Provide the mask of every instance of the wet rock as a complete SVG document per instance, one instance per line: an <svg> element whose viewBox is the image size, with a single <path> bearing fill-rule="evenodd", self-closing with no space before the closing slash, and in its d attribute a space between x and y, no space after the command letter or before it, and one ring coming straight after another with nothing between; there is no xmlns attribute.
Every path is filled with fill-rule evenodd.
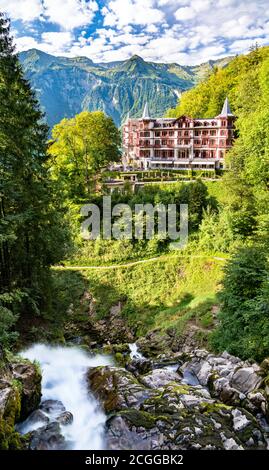
<svg viewBox="0 0 269 470"><path fill-rule="evenodd" d="M137 345L144 355L148 357L156 357L169 352L178 350L175 344L176 340L168 334L159 330L154 330L149 332L146 336L141 338L137 341Z"/></svg>
<svg viewBox="0 0 269 470"><path fill-rule="evenodd" d="M245 449L234 440L236 439L230 438L226 438L226 437L223 433L222 436L224 447L225 450L243 450Z"/></svg>
<svg viewBox="0 0 269 470"><path fill-rule="evenodd" d="M241 431L247 427L250 423L245 414L243 414L240 410L236 409L232 411L233 421L233 427L236 432L239 431Z"/></svg>
<svg viewBox="0 0 269 470"><path fill-rule="evenodd" d="M107 430L106 435L107 445L110 450L150 450L154 448L160 449L163 441L163 435L159 433L159 428L153 427L149 430L142 426L134 426L128 415L124 416L118 415L120 416L115 416L108 420L107 425Z"/></svg>
<svg viewBox="0 0 269 470"><path fill-rule="evenodd" d="M61 433L60 424L55 422L54 422L36 430L31 433L30 442L30 447L29 445L30 450L60 450L65 448L65 441L64 437Z"/></svg>
<svg viewBox="0 0 269 470"><path fill-rule="evenodd" d="M61 413L66 411L66 410L62 402L58 400L49 399L44 401L40 404L40 409L46 413L56 417L60 415Z"/></svg>
<svg viewBox="0 0 269 470"><path fill-rule="evenodd" d="M236 370L232 376L231 381L231 386L240 391L244 393L248 393L259 387L262 382L262 378L256 373L260 370L258 366L251 366L249 367L242 367Z"/></svg>
<svg viewBox="0 0 269 470"><path fill-rule="evenodd" d="M15 422L19 419L20 413L20 394L18 388L10 381L4 379L0 379L0 450L4 450L20 448L20 443L15 431Z"/></svg>
<svg viewBox="0 0 269 470"><path fill-rule="evenodd" d="M258 421L244 409L226 405L211 397L209 391L201 385L190 386L181 382L182 378L175 372L164 369L155 369L149 373L136 377L124 369L107 366L93 369L88 374L92 390L100 401L108 415L106 426L106 441L109 449L151 450L156 449L225 449L266 448L266 442Z"/></svg>
<svg viewBox="0 0 269 470"><path fill-rule="evenodd" d="M143 358L144 359L134 359L128 363L126 365L126 369L131 372L135 375L145 374L149 372L152 368L153 365L151 360Z"/></svg>
<svg viewBox="0 0 269 470"><path fill-rule="evenodd" d="M101 402L106 412L110 412L123 409L130 407L139 407L142 402L150 395L150 392L145 389L130 372L123 368L106 366L104 367L99 367L88 370L88 378L90 389L98 398Z"/></svg>
<svg viewBox="0 0 269 470"><path fill-rule="evenodd" d="M46 416L44 412L38 409L31 413L29 417L23 422L18 424L16 427L17 431L21 433L21 434L25 434L32 430L40 428L49 423L49 419L48 416Z"/></svg>
<svg viewBox="0 0 269 470"><path fill-rule="evenodd" d="M13 378L21 383L21 408L20 419L22 420L26 418L29 414L37 408L40 402L41 398L41 374L35 364L27 363L16 363L12 364L13 374Z"/></svg>
<svg viewBox="0 0 269 470"><path fill-rule="evenodd" d="M73 414L70 412L66 411L62 413L57 417L56 421L62 425L67 425L72 423L73 421Z"/></svg>
<svg viewBox="0 0 269 470"><path fill-rule="evenodd" d="M269 373L269 358L265 358L260 365L261 373L262 376L266 377Z"/></svg>
<svg viewBox="0 0 269 470"><path fill-rule="evenodd" d="M171 382L175 381L180 383L181 379L180 375L176 372L171 371L166 369L156 369L151 372L147 374L140 377L140 382L146 386L153 389L162 387L162 386L166 385Z"/></svg>

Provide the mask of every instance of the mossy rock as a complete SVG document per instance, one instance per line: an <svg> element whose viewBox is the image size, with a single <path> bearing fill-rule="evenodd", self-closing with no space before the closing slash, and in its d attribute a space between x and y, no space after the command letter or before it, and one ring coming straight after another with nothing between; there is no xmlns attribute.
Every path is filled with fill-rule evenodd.
<svg viewBox="0 0 269 470"><path fill-rule="evenodd" d="M117 414L127 419L133 426L138 427L142 427L146 429L150 429L154 427L155 425L156 417L145 411L138 410L134 409L130 409L126 410L122 410Z"/></svg>
<svg viewBox="0 0 269 470"><path fill-rule="evenodd" d="M116 363L120 366L125 366L126 362L126 358L125 357L122 353L118 352L116 352L114 356Z"/></svg>
<svg viewBox="0 0 269 470"><path fill-rule="evenodd" d="M20 435L15 431L14 427L17 420L19 419L21 411L21 397L19 388L14 381L6 391L8 395L3 409L2 416L0 414L0 450L5 450L20 449L23 447L21 442Z"/></svg>

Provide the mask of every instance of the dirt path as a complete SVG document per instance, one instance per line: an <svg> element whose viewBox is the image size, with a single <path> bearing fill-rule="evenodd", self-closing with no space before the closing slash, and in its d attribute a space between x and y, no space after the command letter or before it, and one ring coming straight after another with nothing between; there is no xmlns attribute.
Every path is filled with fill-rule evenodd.
<svg viewBox="0 0 269 470"><path fill-rule="evenodd" d="M150 263L160 261L164 261L167 259L182 257L191 258L210 258L219 261L226 261L227 258L215 256L201 255L165 255L163 256L155 257L147 259L135 261L127 263L110 265L92 266L82 266L78 265L72 266L67 266L57 265L53 267L53 269L62 270L112 270L120 268L126 268L134 266L141 264Z"/></svg>

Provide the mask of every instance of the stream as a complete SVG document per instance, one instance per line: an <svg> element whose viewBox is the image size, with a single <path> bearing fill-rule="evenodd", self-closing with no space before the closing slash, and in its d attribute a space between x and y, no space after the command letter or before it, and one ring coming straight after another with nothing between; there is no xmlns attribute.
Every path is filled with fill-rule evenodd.
<svg viewBox="0 0 269 470"><path fill-rule="evenodd" d="M32 361L37 361L40 365L42 373L42 402L46 400L59 400L69 412L73 414L73 423L61 427L63 436L68 444L69 449L75 450L79 449L84 450L99 450L104 448L104 428L106 417L100 408L97 401L94 396L89 394L88 387L85 376L86 372L90 367L94 367L108 365L113 365L113 361L111 357L103 355L97 355L91 356L82 350L76 347L54 347L38 344L20 353L21 356ZM41 427L42 423L37 422L28 424L27 420L20 425L19 431L23 434ZM53 419L53 415L48 414L48 417Z"/></svg>

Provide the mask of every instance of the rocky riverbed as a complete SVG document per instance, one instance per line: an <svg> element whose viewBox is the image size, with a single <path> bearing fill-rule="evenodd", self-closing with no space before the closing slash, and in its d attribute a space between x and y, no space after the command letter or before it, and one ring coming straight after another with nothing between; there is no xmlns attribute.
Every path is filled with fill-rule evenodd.
<svg viewBox="0 0 269 470"><path fill-rule="evenodd" d="M41 393L41 377L38 367L24 360L12 362L2 357L0 389L0 448L44 449L95 448L140 450L165 449L218 450L269 449L269 387L268 382L269 360L264 360L261 365L239 359L226 353L215 355L203 349L194 349L190 351L178 351L157 355L155 349L152 355L148 354L153 345L152 340L149 345L147 337L138 342L149 357L144 357L135 345L117 345L115 358L87 354L77 347L60 348L48 358L46 346L38 346L42 351L41 367L43 372L42 398ZM76 373L80 375L73 385L69 381ZM56 364L61 364L61 372L57 372ZM27 355L32 359L37 356Z"/></svg>
<svg viewBox="0 0 269 470"><path fill-rule="evenodd" d="M90 369L88 373L89 388L96 396L107 414L106 431L106 446L110 449L213 449L241 450L246 449L268 449L269 428L266 421L268 417L268 387L265 381L268 371L268 361L261 366L243 361L226 353L216 356L204 350L195 350L190 353L177 353L155 359L134 359L127 364L127 368L113 367L108 366Z"/></svg>

